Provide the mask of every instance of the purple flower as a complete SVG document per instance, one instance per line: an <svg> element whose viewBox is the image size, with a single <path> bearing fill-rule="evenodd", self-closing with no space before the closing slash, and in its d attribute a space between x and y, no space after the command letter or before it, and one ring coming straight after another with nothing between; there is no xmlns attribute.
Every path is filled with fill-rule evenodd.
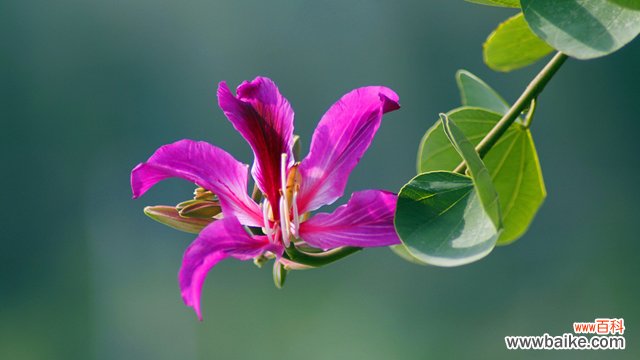
<svg viewBox="0 0 640 360"><path fill-rule="evenodd" d="M237 96L233 95L225 82L220 83L217 94L219 105L235 128L248 142L255 156L251 172L257 186L266 198L259 205L247 194L248 178L247 165L241 163L223 150L205 142L182 140L159 148L147 161L136 166L131 173L131 184L134 198L138 198L159 181L172 177L181 177L217 194L224 218L213 222L202 230L185 252L179 276L179 282L184 302L193 308L201 320L200 300L201 290L208 271L220 261L228 257L247 260L267 254L284 263L291 264L283 257L284 247L304 245L326 250L344 246L369 247L394 245L400 242L394 229L393 218L397 199L395 194L378 190L367 190L353 193L346 205L342 205L332 213L322 213L309 217L309 213L324 205L332 203L342 196L350 173L368 148L379 126L384 113L398 109L398 96L387 87L371 86L353 90L336 102L322 118L314 133L308 156L299 163L293 161L293 124L294 112L273 81L262 76L250 82L243 82L237 89ZM244 226L261 228L264 235L251 235Z"/></svg>

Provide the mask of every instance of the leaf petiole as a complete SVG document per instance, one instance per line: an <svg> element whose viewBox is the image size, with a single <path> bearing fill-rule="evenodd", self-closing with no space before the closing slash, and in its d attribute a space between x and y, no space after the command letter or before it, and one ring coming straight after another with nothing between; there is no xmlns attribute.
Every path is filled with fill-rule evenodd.
<svg viewBox="0 0 640 360"><path fill-rule="evenodd" d="M536 107L537 105L536 98L533 98L531 101L526 117L524 121L523 125L527 130L530 126L532 121L535 114Z"/></svg>

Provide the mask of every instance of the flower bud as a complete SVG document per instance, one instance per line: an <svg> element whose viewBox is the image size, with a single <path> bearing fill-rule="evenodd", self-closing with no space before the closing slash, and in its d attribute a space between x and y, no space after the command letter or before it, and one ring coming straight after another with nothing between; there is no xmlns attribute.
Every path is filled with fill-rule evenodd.
<svg viewBox="0 0 640 360"><path fill-rule="evenodd" d="M144 208L144 213L152 219L175 229L189 233L198 234L202 229L215 220L212 218L207 219L197 218L186 218L181 216L176 208L171 206L148 206Z"/></svg>
<svg viewBox="0 0 640 360"><path fill-rule="evenodd" d="M293 137L293 141L292 154L293 152L294 161L298 162L301 161L300 155L301 151L301 145L300 136L298 135L294 135Z"/></svg>
<svg viewBox="0 0 640 360"><path fill-rule="evenodd" d="M193 200L189 200L178 204L175 206L181 217L210 219L220 214L222 210L218 201Z"/></svg>
<svg viewBox="0 0 640 360"><path fill-rule="evenodd" d="M273 277L275 286L279 289L281 289L284 285L288 271L285 269L284 265L279 262L280 261L276 261L274 262L273 273Z"/></svg>
<svg viewBox="0 0 640 360"><path fill-rule="evenodd" d="M215 194L201 187L194 189L194 200L208 200L212 201L217 199L215 199Z"/></svg>
<svg viewBox="0 0 640 360"><path fill-rule="evenodd" d="M267 257L263 254L256 257L255 257L253 261L255 265L259 268L263 268L262 267L265 263L269 261L269 258Z"/></svg>

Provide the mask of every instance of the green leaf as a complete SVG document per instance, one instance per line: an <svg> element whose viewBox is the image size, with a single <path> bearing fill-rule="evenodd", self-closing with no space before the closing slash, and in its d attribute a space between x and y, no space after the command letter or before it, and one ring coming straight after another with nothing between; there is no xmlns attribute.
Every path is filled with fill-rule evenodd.
<svg viewBox="0 0 640 360"><path fill-rule="evenodd" d="M475 261L487 255L494 248L501 229L501 218L498 197L490 176L478 154L459 128L446 115L441 114L443 128L452 145L465 160L471 177L446 171L437 171L420 174L403 187L399 194L394 223L399 236L408 253L408 259L439 266L457 266Z"/></svg>
<svg viewBox="0 0 640 360"><path fill-rule="evenodd" d="M608 0L619 5L623 7L626 7L631 9L640 10L640 0Z"/></svg>
<svg viewBox="0 0 640 360"><path fill-rule="evenodd" d="M522 13L519 13L500 24L488 37L483 46L483 54L485 63L494 70L501 71L509 71L529 65L537 61L550 53L554 49L533 33L527 24Z"/></svg>
<svg viewBox="0 0 640 360"><path fill-rule="evenodd" d="M488 153L483 160L492 177L494 185L498 193L502 207L503 223L504 229L498 240L498 245L506 245L516 240L525 233L547 195L537 154L530 131L519 123L514 123ZM418 155L418 172L453 169L461 162L461 158L441 130L442 126L438 121L423 137ZM501 115L484 109L463 107L452 111L447 115L457 124L473 145L477 145L500 119Z"/></svg>
<svg viewBox="0 0 640 360"><path fill-rule="evenodd" d="M398 196L395 223L396 230L411 258L423 263L439 266L454 266L463 265L478 260L492 251L498 237L498 231L493 221L484 209L476 192L471 178L460 174L442 171L419 174L402 188Z"/></svg>
<svg viewBox="0 0 640 360"><path fill-rule="evenodd" d="M482 206L489 216L498 230L502 228L502 222L498 195L496 191L490 174L476 150L474 145L470 142L458 126L445 114L440 114L442 125L443 123L445 134L453 146L464 160L471 178L475 186L475 189L481 201Z"/></svg>
<svg viewBox="0 0 640 360"><path fill-rule="evenodd" d="M389 247L395 254L407 261L413 263L421 265L427 265L412 255L411 254L403 244L398 244L400 245L394 245Z"/></svg>
<svg viewBox="0 0 640 360"><path fill-rule="evenodd" d="M197 234L205 227L209 224L214 221L214 219L188 218L181 217L177 209L171 206L148 206L144 208L144 213L151 218L163 224L178 230L190 233Z"/></svg>
<svg viewBox="0 0 640 360"><path fill-rule="evenodd" d="M465 0L468 2L486 5L504 7L520 8L520 1L518 0Z"/></svg>
<svg viewBox="0 0 640 360"><path fill-rule="evenodd" d="M640 13L637 9L637 1L627 1L627 6L619 5L621 1L595 0L566 0L562 1L554 0L521 0L522 6L525 18L534 33L558 50L570 56L580 59L588 59L600 57L614 52L635 38L640 32ZM629 4L635 5L635 11Z"/></svg>
<svg viewBox="0 0 640 360"><path fill-rule="evenodd" d="M465 106L478 107L494 111L501 114L505 114L509 109L508 103L496 92L488 85L478 77L466 70L459 70L456 74L456 81L460 92L462 104Z"/></svg>

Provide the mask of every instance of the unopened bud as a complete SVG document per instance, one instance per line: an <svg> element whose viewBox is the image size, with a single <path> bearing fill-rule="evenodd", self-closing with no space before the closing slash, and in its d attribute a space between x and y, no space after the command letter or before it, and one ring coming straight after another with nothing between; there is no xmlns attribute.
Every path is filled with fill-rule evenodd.
<svg viewBox="0 0 640 360"><path fill-rule="evenodd" d="M259 268L263 268L262 267L265 263L269 261L269 258L267 257L263 254L256 257L253 261L255 265Z"/></svg>
<svg viewBox="0 0 640 360"><path fill-rule="evenodd" d="M201 187L194 189L194 200L208 200L212 201L215 200L215 194Z"/></svg>
<svg viewBox="0 0 640 360"><path fill-rule="evenodd" d="M292 149L294 160L294 161L298 162L301 161L300 155L301 149L301 145L300 136L298 135L294 135L293 138L293 145Z"/></svg>
<svg viewBox="0 0 640 360"><path fill-rule="evenodd" d="M178 204L176 207L181 217L210 219L217 215L221 214L221 208L219 202L215 201L194 200L190 200Z"/></svg>
<svg viewBox="0 0 640 360"><path fill-rule="evenodd" d="M175 229L186 232L196 234L200 233L201 230L216 219L210 218L211 219L194 218L186 218L181 216L176 208L171 206L148 206L144 208L144 213L152 219Z"/></svg>
<svg viewBox="0 0 640 360"><path fill-rule="evenodd" d="M282 265L279 261L275 261L274 263L273 272L273 277L275 286L279 289L283 288L286 278L288 272L285 268L283 264Z"/></svg>

